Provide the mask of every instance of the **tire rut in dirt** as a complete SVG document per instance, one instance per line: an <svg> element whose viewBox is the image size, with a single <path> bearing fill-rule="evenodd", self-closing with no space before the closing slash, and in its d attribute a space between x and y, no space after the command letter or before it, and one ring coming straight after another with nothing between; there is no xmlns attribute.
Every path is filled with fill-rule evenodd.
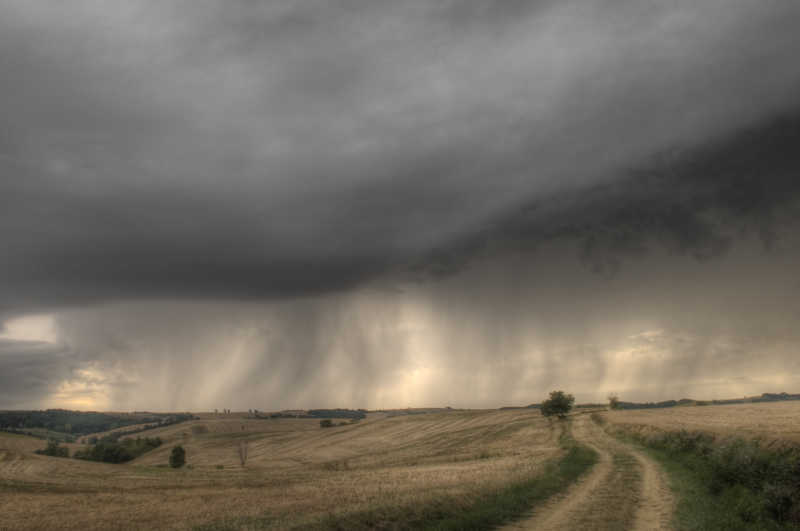
<svg viewBox="0 0 800 531"><path fill-rule="evenodd" d="M612 438L585 415L573 417L572 430L575 440L595 450L599 456L599 461L588 474L565 492L535 510L530 518L511 524L503 529L570 530L574 529L589 530L668 529L672 511L672 498L659 467L646 456L637 450Z"/></svg>

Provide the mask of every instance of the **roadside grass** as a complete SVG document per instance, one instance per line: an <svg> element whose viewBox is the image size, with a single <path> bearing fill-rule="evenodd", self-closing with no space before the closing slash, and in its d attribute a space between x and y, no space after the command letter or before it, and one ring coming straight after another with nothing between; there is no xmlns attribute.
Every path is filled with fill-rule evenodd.
<svg viewBox="0 0 800 531"><path fill-rule="evenodd" d="M623 430L615 431L616 436L637 446L657 461L668 474L671 488L675 494L677 505L673 521L674 528L679 531L746 531L799 530L797 507L800 468L797 455L784 451L771 451L761 447L757 441L735 440L716 444L713 436L696 432L667 432L655 437L636 436Z"/></svg>
<svg viewBox="0 0 800 531"><path fill-rule="evenodd" d="M523 517L535 506L565 489L593 466L599 460L596 451L578 444L571 437L567 423L560 438L560 444L565 452L561 457L550 461L542 472L531 478L498 488L481 492L473 496L442 496L421 505L396 505L388 504L363 511L329 515L304 523L294 529L339 530L396 529L453 530L486 530ZM243 529L268 529L280 524L280 516L265 514L259 517L236 518L209 523L195 527L195 531L225 531Z"/></svg>
<svg viewBox="0 0 800 531"><path fill-rule="evenodd" d="M800 529L796 524L777 522L760 513L760 502L758 494L740 485L730 488L719 494L712 493L707 466L698 459L686 456L682 458L671 455L666 451L647 447L640 448L657 461L668 474L671 487L678 501L672 526L678 531L720 531L795 530Z"/></svg>

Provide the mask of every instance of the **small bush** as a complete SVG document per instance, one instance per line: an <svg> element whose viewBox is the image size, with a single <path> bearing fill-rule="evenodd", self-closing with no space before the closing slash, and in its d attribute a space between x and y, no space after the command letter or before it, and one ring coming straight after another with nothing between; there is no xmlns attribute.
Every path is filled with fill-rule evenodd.
<svg viewBox="0 0 800 531"><path fill-rule="evenodd" d="M320 427L322 428L326 428L333 427L334 425L332 420L330 419L323 419L321 420L320 421Z"/></svg>
<svg viewBox="0 0 800 531"><path fill-rule="evenodd" d="M169 459L169 463L172 468L179 468L185 465L186 461L184 448L180 445L173 447Z"/></svg>
<svg viewBox="0 0 800 531"><path fill-rule="evenodd" d="M620 405L620 401L618 395L612 393L608 395L609 409L614 410L619 409Z"/></svg>
<svg viewBox="0 0 800 531"><path fill-rule="evenodd" d="M66 447L60 446L59 441L54 439L48 440L47 446L43 449L36 450L35 453L42 455L69 458L69 449Z"/></svg>

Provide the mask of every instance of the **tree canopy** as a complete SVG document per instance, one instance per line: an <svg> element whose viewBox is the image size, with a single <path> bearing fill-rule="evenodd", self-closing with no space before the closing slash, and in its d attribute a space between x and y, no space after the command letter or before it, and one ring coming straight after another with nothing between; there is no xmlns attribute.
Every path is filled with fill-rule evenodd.
<svg viewBox="0 0 800 531"><path fill-rule="evenodd" d="M172 468L178 468L182 467L185 463L185 459L186 453L184 449L181 445L173 447L169 459L169 463Z"/></svg>
<svg viewBox="0 0 800 531"><path fill-rule="evenodd" d="M575 399L573 395L564 393L565 392L559 390L550 392L550 398L542 403L541 410L542 415L549 417L554 415L561 419L565 418L567 414L572 408Z"/></svg>

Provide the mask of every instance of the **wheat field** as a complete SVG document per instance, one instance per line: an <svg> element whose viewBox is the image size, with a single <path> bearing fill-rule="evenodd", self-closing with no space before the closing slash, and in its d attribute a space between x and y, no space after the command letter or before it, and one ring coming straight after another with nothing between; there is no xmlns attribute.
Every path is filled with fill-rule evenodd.
<svg viewBox="0 0 800 531"><path fill-rule="evenodd" d="M373 412L362 422L323 429L315 419L253 419L240 415L199 414L200 419L138 434L165 439L165 444L127 464L110 464L35 455L32 450L43 447L45 441L17 435L0 434L0 529L190 529L194 527L219 528L247 526L248 518L259 518L259 527L290 528L311 525L329 517L392 506L401 507L435 503L444 496L462 498L467 502L489 490L536 475L547 461L559 456L558 429L535 410L454 411L414 415L389 416ZM171 448L178 443L185 447L189 466L176 470L166 466ZM248 456L245 466L241 466L238 450L246 442Z"/></svg>

